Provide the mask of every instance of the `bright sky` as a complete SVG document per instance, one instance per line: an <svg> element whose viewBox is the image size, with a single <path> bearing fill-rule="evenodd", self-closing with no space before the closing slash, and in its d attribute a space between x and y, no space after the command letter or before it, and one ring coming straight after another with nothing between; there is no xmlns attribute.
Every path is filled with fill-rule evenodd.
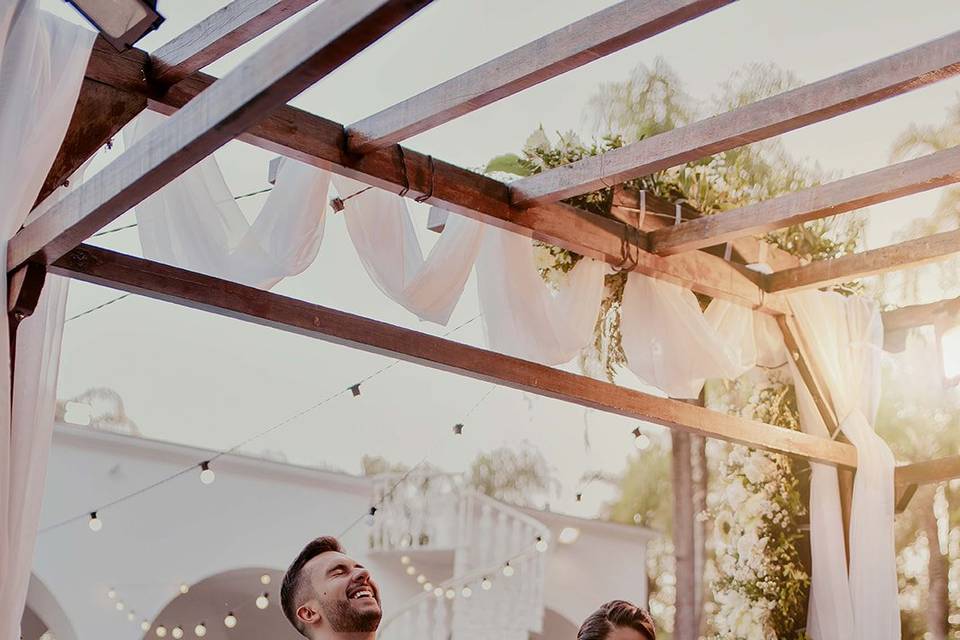
<svg viewBox="0 0 960 640"><path fill-rule="evenodd" d="M388 359L132 296L65 325L59 396L66 399L98 385L117 389L144 436L220 449L228 448L390 363ZM751 62L774 62L808 83L960 29L956 0L859 0L831 1L744 0L410 140L409 146L462 166L477 167L499 153L518 150L529 133L541 124L549 132L572 129L587 137L593 135L583 107L600 83L625 79L632 68L661 56L679 73L689 93L706 101L730 74ZM370 452L412 465L423 459L450 470L462 470L479 451L529 441L544 452L565 488L553 508L590 516L609 493L594 485L580 504L573 502L579 476L588 469L620 470L631 449L631 421L503 389L496 390L468 419L465 438L453 439L450 428L488 391L490 385L401 363L364 385L361 398L341 397L246 447L245 452L281 451L293 462L357 470L361 454ZM439 0L296 100L297 105L347 124L559 27L614 3L600 0ZM960 96L960 79L956 78L781 137L791 152L845 176L888 165L891 142L910 123L939 124ZM280 284L274 291L439 335L449 329L421 322L380 294L362 269L339 217L330 215L318 261L304 273ZM235 195L264 188L270 154L236 142L217 153ZM939 194L932 192L872 208L867 246L883 246L912 217L929 214ZM149 51L225 3L221 0L160 1L167 23L141 43ZM117 296L110 290L74 282L68 305L68 317ZM477 315L476 289L471 281L450 323L453 328ZM125 230L99 239L103 246L139 254L136 230ZM220 76L258 45L256 41L208 70ZM482 328L477 320L450 337L482 345ZM72 9L56 0L41 0L41 5L68 16ZM262 200L258 197L242 201L252 216ZM590 453L584 448L584 426L589 423ZM664 429L649 427L652 437L667 437ZM134 221L129 213L108 228Z"/></svg>

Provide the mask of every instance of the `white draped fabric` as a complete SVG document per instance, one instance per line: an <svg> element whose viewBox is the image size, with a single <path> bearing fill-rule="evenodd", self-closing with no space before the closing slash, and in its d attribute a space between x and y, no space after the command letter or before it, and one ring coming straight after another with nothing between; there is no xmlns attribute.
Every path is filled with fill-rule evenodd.
<svg viewBox="0 0 960 640"><path fill-rule="evenodd" d="M706 378L734 379L754 367L758 359L754 311L715 299L704 313L694 293L673 284L633 272L629 274L623 297L621 326L622 344L628 368L644 381L664 391L671 398L698 398Z"/></svg>
<svg viewBox="0 0 960 640"><path fill-rule="evenodd" d="M463 291L479 251L484 225L474 220L451 213L437 242L425 260L405 199L397 195L336 174L332 181L341 198L348 198L344 212L347 230L365 270L384 294L422 319L446 324Z"/></svg>
<svg viewBox="0 0 960 640"><path fill-rule="evenodd" d="M330 173L290 159L283 159L274 186L253 223L248 222L228 187L215 157L211 155L136 206L137 223L144 257L209 275L268 290L286 277L300 273L314 261L322 241ZM127 144L134 143L164 120L165 116L148 111L140 114L125 132Z"/></svg>
<svg viewBox="0 0 960 640"><path fill-rule="evenodd" d="M529 238L494 227L487 227L477 262L478 295L489 348L510 355L550 365L568 363L591 341L604 288L604 277L608 268L603 262L582 258L566 276L555 291L540 277L534 262L533 246Z"/></svg>
<svg viewBox="0 0 960 640"><path fill-rule="evenodd" d="M814 464L811 491L811 540L813 563L809 633L814 640L852 639L859 640L892 640L900 638L900 627L893 530L894 516L894 458L887 444L874 432L873 425L879 402L883 329L879 311L873 303L860 297L844 297L835 293L812 291L791 295L790 304L812 365L822 375L829 400L840 423L840 428L857 449L858 461L851 510L849 580L845 577L842 529L835 469ZM828 433L809 395L795 371L803 430L818 435Z"/></svg>
<svg viewBox="0 0 960 640"><path fill-rule="evenodd" d="M38 309L19 327L12 401L9 368L9 336L7 322L0 323L0 360L4 362L0 376L0 534L0 638L17 638L29 581L55 409L55 396L66 292L66 282L49 276ZM3 155L0 189L5 201L0 218L4 240L0 257L6 264L6 241L23 225L64 137L78 95L95 33L37 10L33 1L6 2L0 10L0 151ZM6 277L0 285L1 299L7 300Z"/></svg>

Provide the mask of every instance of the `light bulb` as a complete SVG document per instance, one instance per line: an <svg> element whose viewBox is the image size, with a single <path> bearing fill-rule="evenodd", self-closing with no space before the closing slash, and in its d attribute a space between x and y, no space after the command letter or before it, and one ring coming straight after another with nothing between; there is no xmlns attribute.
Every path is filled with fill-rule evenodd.
<svg viewBox="0 0 960 640"><path fill-rule="evenodd" d="M121 611L123 610L125 606L123 602L122 601L118 601L115 603L115 607L117 611Z"/></svg>
<svg viewBox="0 0 960 640"><path fill-rule="evenodd" d="M542 553L548 551L548 543L543 538L538 536L536 544L536 550Z"/></svg>
<svg viewBox="0 0 960 640"><path fill-rule="evenodd" d="M183 629L179 626L175 626L171 632L171 636L176 640L180 640L184 634Z"/></svg>
<svg viewBox="0 0 960 640"><path fill-rule="evenodd" d="M146 632L150 630L150 624L148 620L144 619L140 624L140 627L142 631Z"/></svg>
<svg viewBox="0 0 960 640"><path fill-rule="evenodd" d="M413 575L417 572L415 567L411 565L406 568L406 573L409 575Z"/></svg>
<svg viewBox="0 0 960 640"><path fill-rule="evenodd" d="M166 636L167 634L167 630L165 626L161 625L160 625L155 628L155 632L157 636L158 637L162 638Z"/></svg>
<svg viewBox="0 0 960 640"><path fill-rule="evenodd" d="M472 589L468 586L464 586L461 592L462 597L465 598L470 598L472 595Z"/></svg>
<svg viewBox="0 0 960 640"><path fill-rule="evenodd" d="M110 599L115 599L117 594L115 590L111 588L107 592L107 597Z"/></svg>
<svg viewBox="0 0 960 640"><path fill-rule="evenodd" d="M197 637L202 637L206 635L207 631L205 624L202 622L195 626L194 632Z"/></svg>
<svg viewBox="0 0 960 640"><path fill-rule="evenodd" d="M492 587L492 583L490 579L486 577L484 577L481 582L481 588L486 591L490 590Z"/></svg>
<svg viewBox="0 0 960 640"><path fill-rule="evenodd" d="M424 584L426 581L426 577L422 574L421 574L417 576L417 582L420 584Z"/></svg>
<svg viewBox="0 0 960 640"><path fill-rule="evenodd" d="M456 595L454 590L452 589L447 589L445 593L446 598L449 599L453 599Z"/></svg>
<svg viewBox="0 0 960 640"><path fill-rule="evenodd" d="M650 441L649 437L645 434L641 432L639 428L635 428L632 432L634 436L634 444L635 448L642 451L647 449L650 445Z"/></svg>
<svg viewBox="0 0 960 640"><path fill-rule="evenodd" d="M268 593L264 593L257 597L255 603L258 609L265 610L269 605Z"/></svg>
<svg viewBox="0 0 960 640"><path fill-rule="evenodd" d="M439 598L443 596L444 592L444 591L442 587L436 587L434 590L434 595Z"/></svg>
<svg viewBox="0 0 960 640"><path fill-rule="evenodd" d="M182 594L187 594L189 590L189 586L185 583L181 583L179 586L179 592Z"/></svg>
<svg viewBox="0 0 960 640"><path fill-rule="evenodd" d="M260 581L262 585L268 585L271 583L271 579L270 575L266 574L262 574L260 578Z"/></svg>
<svg viewBox="0 0 960 640"><path fill-rule="evenodd" d="M411 560L409 556L403 555L405 556L401 556L400 560L402 565L409 565L411 561Z"/></svg>
<svg viewBox="0 0 960 640"><path fill-rule="evenodd" d="M127 614L127 618L129 621L133 621L135 618L135 612L131 610Z"/></svg>
<svg viewBox="0 0 960 640"><path fill-rule="evenodd" d="M213 470L209 466L209 461L201 462L201 471L199 476L202 483L206 485L212 484L214 481L216 476Z"/></svg>
<svg viewBox="0 0 960 640"><path fill-rule="evenodd" d="M432 583L428 582L427 582L423 584L423 587L424 591L428 592L432 590L434 588L433 587Z"/></svg>
<svg viewBox="0 0 960 640"><path fill-rule="evenodd" d="M97 512L91 512L90 517L88 524L91 531L96 532L100 531L103 525L102 521L98 517Z"/></svg>
<svg viewBox="0 0 960 640"><path fill-rule="evenodd" d="M503 567L502 572L504 576L509 577L514 575L514 569L508 561Z"/></svg>
<svg viewBox="0 0 960 640"><path fill-rule="evenodd" d="M237 626L238 621L236 617L233 612L229 612L224 619L224 623L225 627L229 628L233 628Z"/></svg>

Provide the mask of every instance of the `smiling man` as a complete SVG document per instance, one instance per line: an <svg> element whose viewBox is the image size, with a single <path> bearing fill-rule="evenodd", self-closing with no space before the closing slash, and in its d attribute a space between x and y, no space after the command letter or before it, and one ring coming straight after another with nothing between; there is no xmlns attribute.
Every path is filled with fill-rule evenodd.
<svg viewBox="0 0 960 640"><path fill-rule="evenodd" d="M293 626L304 636L313 640L374 640L382 615L379 591L368 570L345 554L338 540L332 537L320 537L308 543L291 564L284 577L281 589L281 602L284 613Z"/></svg>
<svg viewBox="0 0 960 640"><path fill-rule="evenodd" d="M578 632L577 640L656 640L656 634L653 620L645 610L622 600L614 600L603 605L586 619Z"/></svg>

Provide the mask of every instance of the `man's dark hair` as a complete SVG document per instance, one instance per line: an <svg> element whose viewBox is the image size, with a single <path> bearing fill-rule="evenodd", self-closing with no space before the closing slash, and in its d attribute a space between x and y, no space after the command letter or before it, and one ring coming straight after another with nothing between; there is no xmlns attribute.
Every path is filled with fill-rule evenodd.
<svg viewBox="0 0 960 640"><path fill-rule="evenodd" d="M300 598L299 593L302 587L302 570L307 563L314 558L324 553L331 552L344 552L340 542L332 536L322 536L311 541L304 547L293 561L285 573L280 590L280 595L282 610L289 621L302 635L306 635L299 620L296 615L297 603Z"/></svg>
<svg viewBox="0 0 960 640"><path fill-rule="evenodd" d="M624 627L636 630L647 640L656 640L654 623L648 612L623 600L614 600L603 605L585 620L578 633L577 640L606 640L610 633L617 627Z"/></svg>

